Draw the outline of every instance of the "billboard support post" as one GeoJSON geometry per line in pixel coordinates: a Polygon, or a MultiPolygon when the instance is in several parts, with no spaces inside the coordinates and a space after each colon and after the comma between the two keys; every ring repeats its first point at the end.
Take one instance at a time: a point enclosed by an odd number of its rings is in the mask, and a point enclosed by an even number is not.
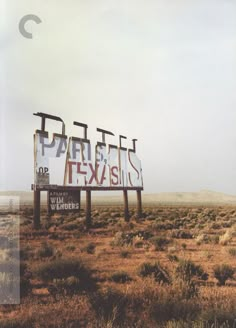
{"type": "Polygon", "coordinates": [[[140,218],[142,217],[142,199],[141,190],[137,190],[136,193],[137,191],[137,217],[140,218]]]}
{"type": "Polygon", "coordinates": [[[124,206],[124,218],[126,222],[128,222],[130,218],[129,215],[128,200],[128,192],[127,190],[123,190],[124,206]]]}
{"type": "Polygon", "coordinates": [[[36,190],[38,189],[34,190],[34,209],[33,224],[35,229],[39,229],[40,227],[40,190],[36,190]]]}
{"type": "Polygon", "coordinates": [[[86,190],[86,226],[88,230],[90,228],[92,223],[91,212],[91,190],[86,190]]]}

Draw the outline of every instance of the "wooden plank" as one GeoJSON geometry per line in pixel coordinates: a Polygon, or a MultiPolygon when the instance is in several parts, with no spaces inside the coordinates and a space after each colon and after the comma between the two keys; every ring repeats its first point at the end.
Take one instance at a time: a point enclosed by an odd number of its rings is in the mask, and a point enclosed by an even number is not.
{"type": "Polygon", "coordinates": [[[125,221],[127,221],[128,222],[130,218],[129,214],[128,201],[128,191],[126,190],[123,191],[124,205],[124,215],[125,221]]]}
{"type": "Polygon", "coordinates": [[[33,221],[33,225],[35,229],[39,229],[40,227],[40,190],[34,190],[34,212],[33,221]]]}
{"type": "Polygon", "coordinates": [[[87,190],[86,193],[86,226],[88,230],[90,228],[92,223],[91,210],[91,190],[87,190]]]}
{"type": "Polygon", "coordinates": [[[110,187],[90,186],[86,186],[82,187],[78,186],[74,186],[48,185],[32,185],[31,188],[33,191],[35,187],[36,190],[46,191],[51,190],[73,190],[88,191],[86,190],[93,191],[124,191],[122,190],[132,191],[143,190],[143,187],[110,187]]]}
{"type": "Polygon", "coordinates": [[[142,201],[141,190],[138,190],[136,191],[137,195],[137,217],[140,218],[142,217],[142,201]]]}

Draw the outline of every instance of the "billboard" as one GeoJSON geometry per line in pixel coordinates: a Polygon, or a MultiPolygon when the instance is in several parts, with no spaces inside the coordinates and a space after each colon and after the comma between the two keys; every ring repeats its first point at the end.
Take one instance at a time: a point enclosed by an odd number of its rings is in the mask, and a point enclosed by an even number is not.
{"type": "MultiPolygon", "coordinates": [[[[53,134],[52,140],[50,140],[48,132],[40,130],[36,130],[34,137],[34,155],[35,185],[40,186],[49,186],[54,184],[75,187],[110,187],[119,189],[127,187],[142,188],[143,184],[141,162],[136,153],[135,149],[128,149],[121,146],[106,144],[104,134],[103,137],[103,142],[97,142],[93,148],[86,134],[86,138],[68,137],[63,134],[53,134]],[[53,159],[59,159],[62,163],[63,171],[61,171],[59,181],[52,181],[52,176],[54,175],[55,165],[51,165],[53,159]]],[[[97,129],[99,131],[106,131],[97,129]]],[[[109,132],[105,133],[113,134],[109,132]]]]}

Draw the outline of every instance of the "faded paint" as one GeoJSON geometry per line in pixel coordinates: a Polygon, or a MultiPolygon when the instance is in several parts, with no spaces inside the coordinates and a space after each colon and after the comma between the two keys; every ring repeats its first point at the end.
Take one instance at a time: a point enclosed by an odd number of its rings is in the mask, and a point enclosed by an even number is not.
{"type": "Polygon", "coordinates": [[[40,185],[46,184],[50,184],[50,171],[49,158],[59,158],[64,155],[67,149],[67,141],[66,136],[58,135],[57,134],[53,135],[53,139],[50,143],[48,136],[48,133],[44,132],[39,132],[34,135],[35,155],[35,184],[40,185]]]}
{"type": "Polygon", "coordinates": [[[50,167],[50,158],[57,158],[65,161],[64,186],[75,186],[82,187],[86,186],[97,187],[143,187],[141,162],[134,151],[121,148],[111,145],[108,146],[104,143],[98,143],[95,147],[95,159],[92,161],[91,150],[91,145],[89,139],[82,139],[71,137],[68,142],[66,136],[62,135],[54,134],[52,142],[48,139],[48,132],[36,131],[34,138],[35,142],[35,185],[51,185],[50,177],[53,172],[53,167],[50,167]]]}
{"type": "Polygon", "coordinates": [[[109,145],[109,152],[108,156],[109,160],[110,178],[110,185],[114,187],[119,187],[121,186],[120,179],[119,159],[119,151],[118,147],[111,145],[109,145]]]}
{"type": "Polygon", "coordinates": [[[97,184],[102,186],[106,187],[110,186],[110,176],[109,172],[110,170],[108,157],[107,148],[105,144],[103,144],[97,143],[95,151],[96,155],[95,161],[96,169],[96,176],[97,184]]]}

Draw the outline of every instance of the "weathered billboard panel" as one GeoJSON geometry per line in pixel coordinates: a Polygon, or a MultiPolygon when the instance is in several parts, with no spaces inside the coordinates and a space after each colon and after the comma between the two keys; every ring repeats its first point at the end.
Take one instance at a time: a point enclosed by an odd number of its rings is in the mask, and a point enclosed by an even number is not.
{"type": "Polygon", "coordinates": [[[81,139],[72,137],[69,140],[67,155],[65,166],[65,173],[64,184],[67,186],[78,186],[82,187],[88,185],[92,185],[90,186],[96,185],[95,176],[95,169],[92,162],[91,157],[91,146],[89,140],[81,139]]]}
{"type": "Polygon", "coordinates": [[[128,174],[131,172],[128,172],[128,164],[127,153],[127,149],[125,148],[119,148],[119,167],[120,181],[120,185],[123,187],[127,187],[129,185],[128,182],[128,174]]]}
{"type": "Polygon", "coordinates": [[[50,168],[49,161],[50,163],[50,158],[59,158],[66,154],[67,148],[67,137],[63,135],[55,134],[53,135],[53,139],[50,143],[49,137],[47,132],[37,131],[34,137],[35,164],[34,166],[35,168],[35,185],[50,185],[50,171],[54,168],[50,168]]]}
{"type": "Polygon", "coordinates": [[[128,150],[128,167],[127,172],[128,170],[129,185],[133,187],[134,186],[143,186],[142,173],[141,162],[134,151],[132,150],[128,150]]]}
{"type": "Polygon", "coordinates": [[[118,147],[113,145],[109,145],[109,151],[108,156],[110,172],[110,185],[113,187],[120,187],[121,185],[120,181],[119,162],[119,151],[118,147]]]}
{"type": "Polygon", "coordinates": [[[53,191],[48,191],[48,212],[51,214],[58,212],[71,212],[76,211],[77,213],[80,208],[80,191],[76,191],[52,190],[53,191]]]}
{"type": "Polygon", "coordinates": [[[48,133],[44,131],[37,130],[34,137],[35,143],[35,185],[42,186],[52,185],[52,177],[55,170],[55,166],[50,166],[50,159],[54,158],[64,162],[64,184],[53,181],[53,184],[66,186],[91,187],[109,187],[116,188],[127,187],[142,188],[143,186],[141,162],[134,150],[107,144],[103,142],[97,142],[95,149],[95,159],[92,156],[90,140],[72,137],[68,141],[65,135],[54,134],[52,141],[49,140],[48,133]]]}
{"type": "Polygon", "coordinates": [[[110,185],[110,177],[109,170],[110,172],[108,157],[107,149],[106,144],[101,143],[97,143],[95,150],[95,159],[96,173],[96,177],[97,185],[100,186],[109,187],[110,185]]]}

